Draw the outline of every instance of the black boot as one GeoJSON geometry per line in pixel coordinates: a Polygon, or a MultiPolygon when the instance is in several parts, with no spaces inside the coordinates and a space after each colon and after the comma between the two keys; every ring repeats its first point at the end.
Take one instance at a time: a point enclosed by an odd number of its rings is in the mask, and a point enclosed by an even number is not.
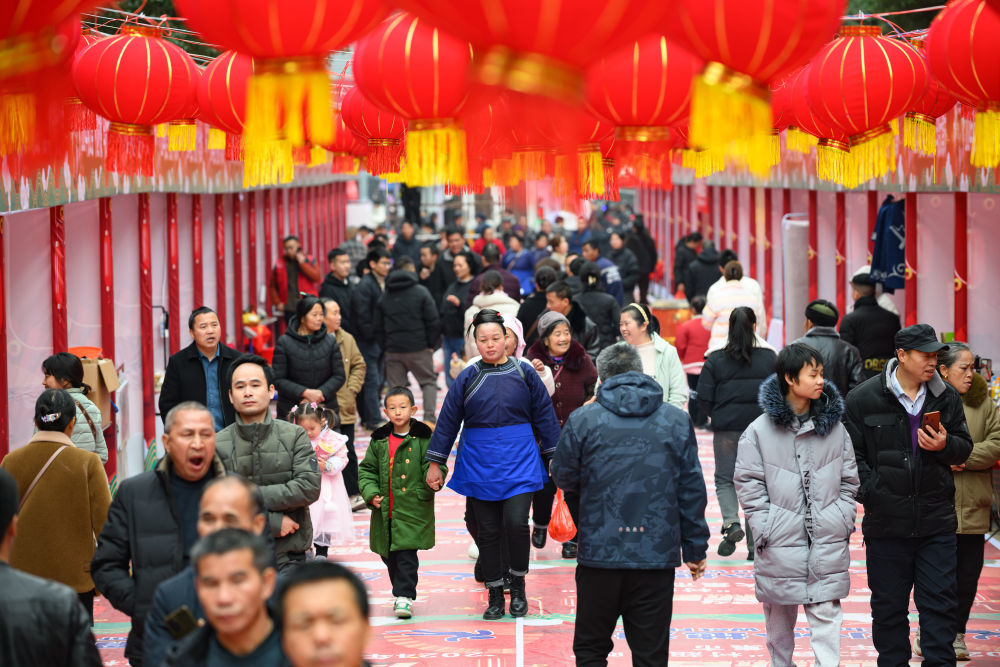
{"type": "Polygon", "coordinates": [[[531,544],[537,549],[543,549],[546,543],[547,533],[547,528],[543,527],[543,528],[534,527],[531,534],[531,544]]]}
{"type": "Polygon", "coordinates": [[[482,583],[486,580],[482,570],[481,560],[477,558],[474,568],[474,577],[476,582],[482,583]]]}
{"type": "Polygon", "coordinates": [[[564,559],[575,559],[577,556],[577,544],[575,540],[571,540],[562,544],[562,548],[561,552],[564,559]]]}
{"type": "Polygon", "coordinates": [[[528,610],[528,603],[526,598],[525,581],[525,576],[512,575],[510,587],[510,615],[513,617],[520,617],[525,616],[528,610]]]}
{"type": "Polygon", "coordinates": [[[483,615],[483,620],[497,620],[502,618],[505,614],[505,599],[502,585],[487,587],[489,595],[487,608],[483,615]]]}

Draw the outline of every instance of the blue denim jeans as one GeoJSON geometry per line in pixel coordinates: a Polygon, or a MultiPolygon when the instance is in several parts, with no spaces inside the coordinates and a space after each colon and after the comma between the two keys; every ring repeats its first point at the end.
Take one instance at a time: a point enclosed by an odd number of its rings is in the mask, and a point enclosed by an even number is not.
{"type": "Polygon", "coordinates": [[[465,339],[462,337],[453,338],[449,337],[443,337],[442,341],[443,359],[443,364],[447,388],[451,387],[454,381],[450,374],[450,363],[452,354],[455,353],[461,358],[464,352],[465,339]]]}
{"type": "Polygon", "coordinates": [[[381,421],[380,391],[384,380],[384,356],[380,347],[377,343],[358,340],[358,346],[366,364],[366,372],[362,390],[358,396],[358,403],[359,413],[363,424],[368,425],[376,424],[381,421]]]}

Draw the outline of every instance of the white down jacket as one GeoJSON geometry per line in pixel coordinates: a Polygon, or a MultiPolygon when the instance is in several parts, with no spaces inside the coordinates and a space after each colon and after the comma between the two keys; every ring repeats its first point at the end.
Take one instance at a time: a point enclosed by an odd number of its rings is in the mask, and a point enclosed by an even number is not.
{"type": "Polygon", "coordinates": [[[820,399],[813,401],[809,417],[801,424],[780,391],[776,375],[771,375],[759,388],[759,403],[764,413],[749,426],[740,438],[734,480],[738,496],[753,534],[756,552],[754,561],[756,596],[762,602],[786,605],[808,604],[841,599],[848,595],[850,588],[848,537],[855,531],[856,497],[859,481],[854,451],[849,435],[841,422],[845,405],[832,383],[827,383],[820,399]]]}

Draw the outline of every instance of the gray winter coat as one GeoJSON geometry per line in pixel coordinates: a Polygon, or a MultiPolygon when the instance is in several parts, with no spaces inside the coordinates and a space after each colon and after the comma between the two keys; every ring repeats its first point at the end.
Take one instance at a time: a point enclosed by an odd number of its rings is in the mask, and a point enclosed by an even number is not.
{"type": "Polygon", "coordinates": [[[756,555],[754,560],[756,595],[761,602],[785,605],[809,604],[846,598],[850,589],[848,537],[855,531],[856,503],[855,498],[859,485],[856,461],[850,437],[841,422],[844,404],[833,384],[827,382],[820,399],[813,401],[809,418],[801,425],[781,393],[776,375],[771,375],[761,386],[758,399],[764,414],[752,422],[740,438],[734,480],[738,496],[754,536],[756,555]]]}
{"type": "Polygon", "coordinates": [[[108,451],[102,427],[102,416],[100,410],[83,392],[82,388],[68,388],[67,391],[76,404],[76,421],[71,439],[75,447],[98,454],[103,464],[108,461],[108,451]],[[91,418],[89,423],[87,417],[91,418]]]}

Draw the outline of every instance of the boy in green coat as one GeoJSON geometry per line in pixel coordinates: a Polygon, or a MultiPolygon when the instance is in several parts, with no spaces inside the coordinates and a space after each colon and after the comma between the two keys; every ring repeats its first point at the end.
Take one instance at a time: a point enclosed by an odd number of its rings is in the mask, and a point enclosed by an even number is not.
{"type": "MultiPolygon", "coordinates": [[[[425,482],[429,463],[425,458],[432,431],[427,425],[413,418],[417,410],[411,391],[404,387],[393,387],[385,394],[384,411],[389,423],[374,431],[364,459],[359,466],[359,491],[372,510],[370,524],[370,549],[379,555],[387,566],[395,600],[394,613],[397,618],[410,618],[415,598],[419,564],[417,549],[432,549],[435,543],[434,492],[425,482]]],[[[442,473],[447,474],[447,468],[441,465],[442,473]]]]}

